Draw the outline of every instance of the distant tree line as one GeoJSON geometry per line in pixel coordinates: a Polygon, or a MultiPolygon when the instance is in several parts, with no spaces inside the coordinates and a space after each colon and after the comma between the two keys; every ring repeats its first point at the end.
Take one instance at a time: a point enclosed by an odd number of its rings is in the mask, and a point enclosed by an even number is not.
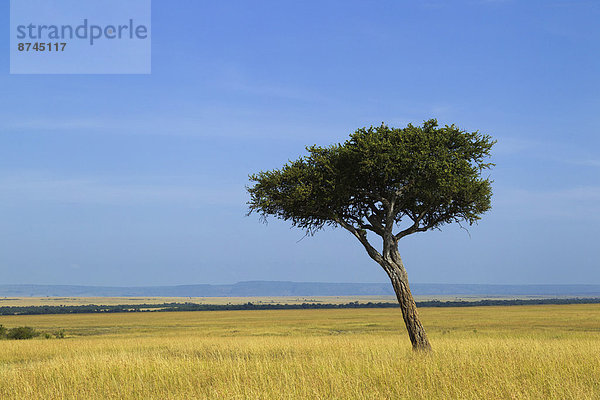
{"type": "MultiPolygon", "coordinates": [[[[356,301],[342,304],[320,303],[282,304],[258,304],[250,302],[239,304],[218,304],[174,303],[151,304],[119,305],[39,306],[8,306],[0,307],[0,315],[30,315],[53,314],[102,313],[147,312],[199,311],[257,310],[282,310],[305,309],[337,309],[360,308],[396,308],[400,305],[395,302],[374,302],[360,303],[356,301]]],[[[417,302],[417,307],[461,307],[494,306],[534,305],[553,304],[557,305],[564,304],[600,304],[600,298],[576,298],[558,299],[528,299],[496,300],[492,299],[473,301],[442,301],[434,300],[417,302]]]]}

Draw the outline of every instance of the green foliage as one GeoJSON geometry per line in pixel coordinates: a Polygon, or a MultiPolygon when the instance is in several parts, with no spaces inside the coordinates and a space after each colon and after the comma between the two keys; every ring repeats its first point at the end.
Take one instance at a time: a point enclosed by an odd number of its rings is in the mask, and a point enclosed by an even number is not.
{"type": "Polygon", "coordinates": [[[390,212],[393,222],[398,225],[407,220],[410,224],[397,238],[413,233],[436,228],[448,223],[464,221],[473,225],[491,206],[491,181],[481,176],[483,171],[494,165],[486,161],[494,143],[490,136],[461,130],[454,125],[441,127],[432,119],[417,127],[409,124],[405,129],[391,128],[385,125],[359,129],[345,142],[327,147],[307,146],[308,155],[289,162],[280,169],[257,173],[249,176],[253,186],[247,188],[250,195],[249,213],[256,212],[264,218],[270,215],[290,222],[312,234],[327,225],[350,224],[358,230],[370,229],[381,236],[390,212]]]}
{"type": "Polygon", "coordinates": [[[30,339],[40,335],[35,329],[30,327],[24,326],[26,327],[18,327],[12,328],[7,331],[6,338],[11,339],[17,340],[30,339]]]}
{"type": "MultiPolygon", "coordinates": [[[[41,336],[47,339],[54,337],[58,339],[61,339],[65,337],[65,331],[61,329],[52,333],[48,332],[37,332],[34,328],[26,326],[22,327],[17,327],[9,329],[6,328],[2,325],[0,325],[0,339],[6,339],[17,340],[30,339],[36,337],[41,336]]],[[[18,313],[21,314],[28,314],[26,313],[18,313]]]]}

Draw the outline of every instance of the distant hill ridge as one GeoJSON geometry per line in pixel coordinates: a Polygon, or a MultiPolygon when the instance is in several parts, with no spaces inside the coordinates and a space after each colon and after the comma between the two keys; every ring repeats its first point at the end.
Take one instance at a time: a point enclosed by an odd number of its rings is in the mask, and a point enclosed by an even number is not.
{"type": "MultiPolygon", "coordinates": [[[[131,296],[172,297],[219,297],[282,296],[321,296],[394,295],[391,285],[387,283],[333,283],[270,281],[248,281],[231,284],[215,285],[207,284],[168,286],[134,287],[84,286],[60,285],[0,285],[0,297],[127,297],[131,296]]],[[[600,285],[504,285],[482,284],[423,284],[415,283],[411,285],[413,295],[430,296],[510,296],[514,295],[529,296],[580,296],[595,297],[600,296],[600,285]]]]}

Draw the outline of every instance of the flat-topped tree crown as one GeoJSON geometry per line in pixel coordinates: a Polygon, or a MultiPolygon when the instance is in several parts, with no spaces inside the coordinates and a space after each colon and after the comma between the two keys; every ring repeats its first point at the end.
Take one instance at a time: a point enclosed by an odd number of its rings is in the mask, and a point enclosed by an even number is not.
{"type": "Polygon", "coordinates": [[[286,220],[313,233],[326,225],[339,225],[340,220],[361,229],[376,231],[376,226],[384,227],[390,210],[396,225],[406,222],[412,223],[397,234],[398,238],[411,233],[438,227],[447,223],[464,221],[472,225],[490,207],[491,191],[490,181],[480,175],[493,164],[485,162],[494,143],[488,135],[462,131],[453,125],[439,128],[436,120],[430,120],[418,127],[409,125],[401,130],[384,125],[356,130],[345,143],[325,147],[307,146],[308,155],[285,165],[281,169],[258,173],[249,177],[256,184],[248,189],[251,196],[249,204],[250,212],[256,211],[265,217],[270,215],[286,220]]]}
{"type": "MultiPolygon", "coordinates": [[[[251,175],[249,213],[257,212],[264,218],[271,216],[286,220],[312,234],[325,226],[341,226],[351,232],[363,245],[371,257],[383,267],[394,283],[395,274],[408,290],[404,268],[397,250],[398,240],[410,234],[430,230],[452,222],[474,224],[491,206],[491,180],[482,176],[483,171],[493,166],[487,160],[494,142],[489,135],[461,130],[454,125],[439,127],[436,120],[432,119],[419,126],[408,125],[404,128],[391,128],[383,124],[378,127],[363,128],[350,135],[347,141],[327,147],[313,146],[307,147],[308,155],[287,163],[282,168],[251,175]],[[368,239],[368,231],[383,238],[381,253],[368,239]]],[[[428,342],[412,346],[425,348],[429,346],[428,342]]],[[[401,303],[400,289],[394,285],[401,303]]],[[[414,303],[411,295],[408,301],[414,303]]]]}

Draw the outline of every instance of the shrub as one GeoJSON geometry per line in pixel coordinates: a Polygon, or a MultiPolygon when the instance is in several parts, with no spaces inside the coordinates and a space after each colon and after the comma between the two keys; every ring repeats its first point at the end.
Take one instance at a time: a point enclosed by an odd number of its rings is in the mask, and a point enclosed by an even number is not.
{"type": "Polygon", "coordinates": [[[13,339],[17,340],[30,339],[39,335],[40,334],[30,327],[16,327],[8,330],[7,335],[6,335],[8,339],[13,339]]]}
{"type": "Polygon", "coordinates": [[[2,325],[0,323],[0,339],[5,338],[6,336],[6,328],[2,325]]]}

